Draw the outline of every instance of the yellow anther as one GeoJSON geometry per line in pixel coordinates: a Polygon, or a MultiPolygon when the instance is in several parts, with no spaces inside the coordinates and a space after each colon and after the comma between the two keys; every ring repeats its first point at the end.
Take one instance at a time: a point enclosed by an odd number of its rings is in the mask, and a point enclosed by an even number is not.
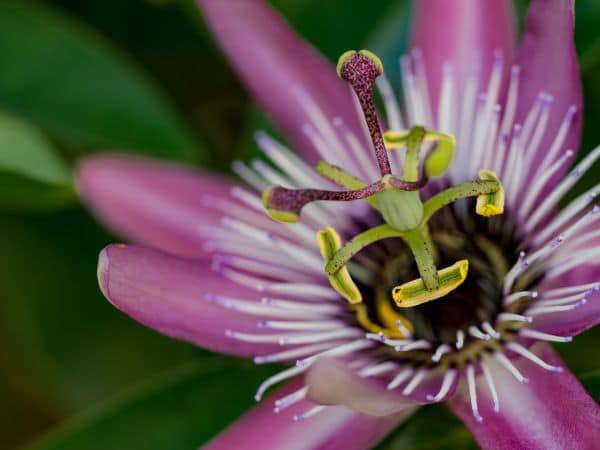
{"type": "MultiPolygon", "coordinates": [[[[352,279],[345,264],[337,271],[327,276],[332,287],[350,303],[354,304],[362,302],[362,294],[352,279]]],[[[335,254],[342,246],[341,239],[337,231],[330,226],[325,229],[317,233],[317,240],[320,252],[326,265],[332,259],[335,254]]]]}
{"type": "Polygon", "coordinates": [[[466,278],[469,264],[467,259],[458,262],[451,266],[438,271],[439,287],[434,290],[428,290],[421,278],[408,282],[394,288],[392,292],[392,296],[398,307],[413,307],[443,297],[460,286],[466,278]]]}
{"type": "Polygon", "coordinates": [[[494,172],[487,170],[479,170],[479,177],[481,181],[494,181],[498,183],[499,187],[497,191],[487,194],[482,194],[477,197],[476,208],[476,213],[483,216],[488,217],[501,214],[504,212],[505,193],[502,185],[496,174],[494,172]]]}

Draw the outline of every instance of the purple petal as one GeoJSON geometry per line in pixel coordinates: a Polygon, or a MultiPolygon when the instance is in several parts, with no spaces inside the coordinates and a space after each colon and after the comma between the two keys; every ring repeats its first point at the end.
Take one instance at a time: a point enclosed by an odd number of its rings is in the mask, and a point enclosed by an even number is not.
{"type": "Polygon", "coordinates": [[[548,344],[543,344],[531,348],[539,357],[549,363],[563,368],[563,373],[550,372],[522,358],[512,361],[520,371],[531,380],[529,384],[522,384],[497,364],[490,366],[498,392],[500,407],[500,412],[493,411],[492,402],[484,377],[479,375],[477,382],[478,405],[483,421],[479,422],[473,416],[466,387],[459,388],[456,395],[449,402],[450,408],[467,426],[482,449],[508,449],[517,448],[540,449],[594,449],[600,441],[600,408],[564,365],[548,344]]]}
{"type": "Polygon", "coordinates": [[[574,0],[532,0],[528,11],[525,32],[516,61],[521,67],[518,107],[516,117],[517,122],[523,123],[529,111],[541,92],[546,92],[553,96],[552,107],[545,134],[538,148],[538,153],[533,160],[532,167],[536,167],[550,147],[570,107],[575,106],[578,112],[572,119],[571,126],[562,149],[578,150],[581,132],[582,89],[574,40],[574,17],[573,8],[574,0]]]}
{"type": "Polygon", "coordinates": [[[218,225],[221,215],[203,205],[203,195],[227,196],[233,184],[223,178],[180,166],[141,158],[126,157],[113,155],[93,157],[85,160],[80,164],[77,174],[77,183],[82,198],[100,219],[114,231],[136,242],[186,257],[203,258],[206,254],[202,247],[203,240],[198,229],[198,225],[218,225]]]}
{"type": "Polygon", "coordinates": [[[506,62],[505,69],[512,57],[515,33],[515,21],[511,0],[463,0],[459,1],[445,0],[419,0],[416,7],[412,41],[412,46],[421,50],[424,55],[429,88],[433,104],[437,106],[444,64],[451,61],[455,78],[462,84],[473,70],[477,58],[481,63],[481,79],[487,82],[497,49],[502,51],[506,62]]]}
{"type": "Polygon", "coordinates": [[[171,337],[187,341],[208,349],[239,355],[262,354],[282,349],[277,345],[251,344],[234,340],[225,335],[227,329],[258,333],[257,320],[224,308],[209,299],[206,295],[216,295],[247,298],[250,294],[212,272],[206,263],[180,258],[142,247],[117,244],[106,247],[100,254],[98,268],[98,278],[101,289],[105,296],[114,306],[141,323],[171,337]]]}
{"type": "Polygon", "coordinates": [[[329,120],[339,115],[362,140],[363,134],[348,86],[337,77],[333,66],[327,61],[311,46],[299,38],[284,20],[262,0],[198,0],[208,24],[231,63],[250,91],[299,151],[312,163],[319,158],[314,148],[303,131],[303,126],[311,121],[297,94],[299,87],[308,93],[316,105],[329,120]]]}
{"type": "MultiPolygon", "coordinates": [[[[236,422],[203,447],[204,450],[229,450],[233,449],[256,450],[309,450],[330,449],[361,450],[371,448],[397,426],[407,415],[403,413],[386,417],[371,417],[356,413],[342,407],[331,407],[321,412],[316,416],[298,421],[293,420],[295,415],[300,415],[314,407],[315,403],[308,400],[303,400],[279,413],[273,413],[273,397],[263,401],[252,409],[236,422]]],[[[289,384],[274,395],[275,398],[280,398],[302,387],[301,382],[297,381],[289,384]]]]}
{"type": "MultiPolygon", "coordinates": [[[[535,329],[541,331],[552,334],[563,336],[574,336],[583,332],[595,326],[600,323],[600,291],[597,289],[591,289],[586,292],[585,300],[578,302],[579,306],[569,310],[557,312],[536,317],[534,324],[535,329]]],[[[586,265],[582,264],[562,276],[549,285],[545,283],[540,286],[542,289],[583,285],[597,283],[600,287],[599,269],[597,264],[590,264],[586,265]]],[[[590,247],[594,244],[590,242],[590,247]]]]}
{"type": "MultiPolygon", "coordinates": [[[[404,411],[413,410],[416,405],[429,402],[426,396],[434,395],[438,392],[441,382],[440,376],[433,379],[425,379],[410,396],[401,394],[402,387],[391,390],[385,389],[392,377],[384,379],[376,377],[371,378],[361,377],[353,370],[347,369],[340,361],[330,360],[320,360],[312,367],[307,375],[306,382],[310,386],[309,397],[321,404],[343,405],[358,412],[374,416],[384,416],[404,411]]],[[[454,382],[444,399],[453,393],[455,386],[454,382]]]]}
{"type": "Polygon", "coordinates": [[[403,411],[408,412],[415,408],[416,403],[408,398],[396,392],[385,391],[385,386],[372,379],[358,377],[355,372],[347,369],[340,362],[329,360],[322,360],[315,363],[307,375],[306,381],[309,386],[309,397],[320,404],[337,405],[343,405],[355,411],[372,416],[386,416],[403,411]]]}

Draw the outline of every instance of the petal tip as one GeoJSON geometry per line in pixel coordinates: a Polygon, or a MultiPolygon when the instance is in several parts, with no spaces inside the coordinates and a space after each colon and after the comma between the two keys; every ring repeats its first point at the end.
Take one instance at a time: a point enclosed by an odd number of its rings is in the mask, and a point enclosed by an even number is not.
{"type": "Polygon", "coordinates": [[[109,252],[113,249],[121,249],[127,246],[124,244],[111,244],[103,249],[100,253],[98,258],[97,273],[97,277],[100,290],[106,299],[114,306],[118,308],[118,306],[114,303],[110,293],[110,277],[109,273],[110,267],[110,261],[109,252]]]}
{"type": "Polygon", "coordinates": [[[103,295],[110,301],[109,290],[109,279],[108,270],[109,266],[108,247],[102,250],[99,255],[98,259],[97,272],[97,276],[99,287],[103,295]]]}

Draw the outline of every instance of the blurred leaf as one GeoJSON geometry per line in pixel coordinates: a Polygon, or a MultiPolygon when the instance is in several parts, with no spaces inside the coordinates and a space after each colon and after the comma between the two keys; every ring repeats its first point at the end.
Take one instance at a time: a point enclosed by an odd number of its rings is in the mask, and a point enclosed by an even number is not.
{"type": "Polygon", "coordinates": [[[583,385],[591,396],[596,402],[600,402],[600,368],[592,371],[581,374],[579,378],[583,385]]]}
{"type": "Polygon", "coordinates": [[[65,204],[75,200],[72,182],[68,169],[49,142],[34,127],[23,121],[0,112],[0,208],[14,210],[46,209],[65,204]]]}
{"type": "Polygon", "coordinates": [[[572,372],[579,376],[582,374],[588,373],[597,369],[599,363],[598,358],[590,357],[597,354],[598,343],[600,340],[600,327],[595,327],[587,331],[574,337],[572,342],[564,344],[555,344],[554,348],[572,372]]]}
{"type": "MultiPolygon", "coordinates": [[[[291,23],[301,36],[309,41],[332,61],[332,72],[334,68],[333,64],[342,52],[354,48],[368,48],[380,56],[384,64],[386,73],[395,87],[399,82],[399,67],[398,58],[405,50],[408,32],[412,1],[393,2],[388,0],[378,3],[376,9],[367,3],[354,5],[350,9],[340,0],[324,3],[318,0],[306,0],[284,1],[279,0],[272,3],[291,23]]],[[[260,155],[254,139],[254,133],[262,129],[286,144],[285,137],[281,136],[264,112],[258,106],[254,105],[249,108],[246,121],[238,143],[237,158],[247,161],[260,155]]]]}
{"type": "Polygon", "coordinates": [[[191,158],[196,156],[197,148],[187,132],[152,83],[116,49],[94,32],[64,15],[45,6],[25,0],[5,1],[0,4],[0,106],[32,121],[60,140],[81,148],[116,147],[176,158],[191,158]]]}
{"type": "Polygon", "coordinates": [[[56,430],[44,439],[28,448],[30,450],[92,450],[119,449],[154,450],[178,450],[198,448],[237,418],[253,404],[253,394],[256,387],[264,378],[272,374],[272,368],[247,366],[243,369],[227,363],[228,360],[215,358],[179,369],[146,386],[79,417],[56,430]]]}
{"type": "Polygon", "coordinates": [[[367,2],[353,2],[350,7],[347,0],[275,0],[270,2],[277,10],[281,12],[299,34],[306,39],[334,63],[343,52],[352,49],[359,49],[363,47],[366,40],[380,24],[382,20],[395,6],[402,2],[395,0],[379,0],[375,3],[367,2]]]}
{"type": "Polygon", "coordinates": [[[97,256],[101,248],[113,239],[100,229],[89,216],[79,209],[39,216],[0,216],[0,344],[7,366],[22,383],[32,387],[42,403],[52,404],[54,409],[63,414],[79,410],[138,383],[142,379],[193,359],[203,353],[193,346],[167,338],[138,324],[117,310],[104,299],[98,287],[96,277],[97,256]]]}
{"type": "Polygon", "coordinates": [[[429,405],[419,409],[417,413],[401,426],[383,442],[377,446],[375,450],[428,450],[433,449],[440,450],[449,449],[474,450],[478,448],[469,432],[460,421],[455,418],[443,405],[429,405]]]}
{"type": "Polygon", "coordinates": [[[385,72],[393,87],[399,88],[400,80],[400,68],[399,59],[406,51],[413,5],[413,1],[402,1],[394,4],[389,8],[386,14],[381,17],[376,27],[373,29],[366,42],[365,47],[376,53],[380,58],[384,64],[385,72]]]}

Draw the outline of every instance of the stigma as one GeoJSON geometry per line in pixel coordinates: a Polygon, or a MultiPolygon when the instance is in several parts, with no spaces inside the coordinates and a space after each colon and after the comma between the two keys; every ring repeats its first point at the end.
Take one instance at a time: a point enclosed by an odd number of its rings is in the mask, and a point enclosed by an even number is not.
{"type": "Polygon", "coordinates": [[[442,298],[462,284],[468,275],[468,260],[462,260],[439,270],[436,264],[436,250],[430,237],[428,221],[437,211],[457,200],[469,197],[476,197],[476,214],[487,217],[502,214],[504,207],[504,190],[498,177],[490,170],[480,170],[479,180],[451,187],[423,202],[421,192],[427,185],[430,179],[442,177],[451,165],[455,148],[455,137],[417,125],[408,130],[382,133],[374,104],[373,93],[376,79],[383,74],[383,65],[378,57],[368,50],[344,52],[340,57],[337,66],[337,75],[351,85],[362,111],[380,174],[380,179],[365,181],[325,161],[317,163],[316,173],[344,189],[337,191],[317,189],[290,189],[279,186],[272,186],[263,192],[262,202],[271,218],[283,222],[295,222],[300,220],[303,208],[310,203],[322,201],[348,202],[353,201],[365,201],[381,216],[383,224],[363,231],[344,245],[336,230],[330,226],[316,235],[330,285],[351,304],[361,303],[363,299],[359,288],[351,276],[347,265],[354,256],[366,247],[384,239],[393,238],[402,239],[409,248],[417,265],[420,277],[397,286],[387,294],[398,308],[408,308],[442,298]],[[403,152],[402,174],[392,173],[388,152],[403,152]]]}

